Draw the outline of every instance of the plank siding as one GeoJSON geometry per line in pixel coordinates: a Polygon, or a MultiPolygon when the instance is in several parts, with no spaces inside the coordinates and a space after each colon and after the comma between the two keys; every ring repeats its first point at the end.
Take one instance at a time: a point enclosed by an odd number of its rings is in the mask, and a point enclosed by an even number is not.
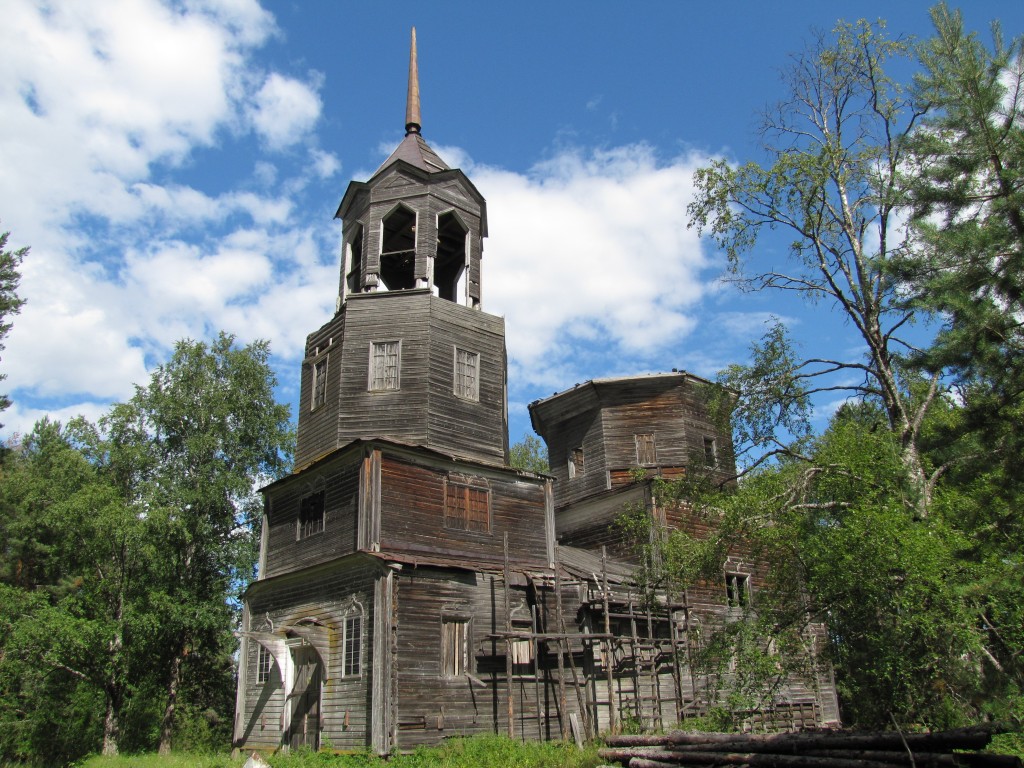
{"type": "Polygon", "coordinates": [[[636,554],[625,542],[619,520],[621,516],[639,508],[648,509],[649,491],[647,486],[637,484],[611,492],[606,492],[574,505],[559,510],[556,514],[556,528],[559,543],[599,553],[602,546],[607,547],[609,555],[627,562],[636,562],[636,554]]]}
{"type": "Polygon", "coordinates": [[[295,466],[300,468],[355,439],[382,437],[501,465],[507,453],[506,416],[506,356],[503,319],[432,296],[427,289],[350,295],[337,318],[308,338],[300,396],[300,423],[295,466]],[[371,344],[385,341],[400,341],[400,385],[398,390],[369,391],[371,344]],[[475,403],[454,395],[455,346],[479,354],[479,399],[475,403]],[[315,362],[326,355],[328,359],[326,404],[311,410],[315,362]]]}
{"type": "Polygon", "coordinates": [[[558,508],[604,490],[607,485],[605,474],[602,427],[598,410],[589,410],[555,425],[545,437],[548,447],[551,474],[556,478],[555,489],[555,506],[558,508]],[[583,471],[570,478],[569,466],[572,449],[583,448],[583,471]]]}
{"type": "MultiPolygon", "coordinates": [[[[321,571],[315,579],[286,577],[269,589],[270,583],[262,584],[249,595],[250,630],[272,631],[283,637],[288,627],[307,624],[321,627],[328,637],[328,654],[324,661],[321,701],[321,739],[326,738],[338,749],[364,749],[369,745],[370,729],[368,702],[375,663],[372,630],[374,623],[374,585],[380,571],[376,564],[348,558],[329,571],[321,571]],[[343,641],[345,616],[357,614],[362,618],[361,669],[359,676],[344,676],[343,641]]],[[[284,730],[286,698],[282,669],[278,663],[273,665],[269,681],[259,684],[257,674],[259,642],[246,637],[244,647],[245,678],[250,682],[244,699],[239,742],[250,748],[276,749],[283,745],[286,735],[284,730]]]]}
{"type": "Polygon", "coordinates": [[[500,464],[504,462],[507,446],[505,423],[506,383],[506,351],[503,319],[432,296],[430,300],[430,400],[427,414],[429,443],[432,447],[459,455],[500,464]],[[458,397],[454,391],[454,364],[456,347],[479,355],[479,397],[476,402],[458,397]]]}
{"type": "MultiPolygon", "coordinates": [[[[401,574],[398,592],[401,617],[397,629],[398,688],[403,693],[398,703],[397,748],[405,749],[434,744],[449,736],[479,733],[507,733],[507,699],[509,690],[505,664],[506,642],[494,636],[504,628],[503,582],[498,574],[470,573],[421,568],[401,574]],[[471,617],[470,668],[466,674],[446,677],[443,664],[442,623],[445,618],[471,617]]],[[[515,733],[521,738],[536,739],[558,738],[561,732],[557,685],[553,658],[542,655],[538,674],[514,674],[512,689],[515,733]]],[[[530,612],[526,591],[513,586],[509,600],[513,617],[528,627],[530,612]]],[[[568,712],[578,711],[574,701],[566,703],[568,712]]],[[[548,606],[540,604],[542,621],[548,606]]]]}
{"type": "Polygon", "coordinates": [[[557,478],[555,502],[556,508],[573,504],[607,488],[619,487],[633,481],[632,470],[639,467],[635,436],[642,434],[655,436],[656,462],[643,464],[649,476],[677,477],[695,462],[703,468],[705,436],[715,439],[720,463],[715,470],[723,477],[733,473],[731,434],[720,432],[711,419],[701,395],[700,383],[686,373],[589,382],[530,405],[534,427],[547,443],[552,474],[557,478]],[[572,448],[583,446],[585,469],[582,477],[569,478],[568,462],[572,448]]]}
{"type": "MultiPolygon", "coordinates": [[[[343,250],[339,309],[329,321],[308,336],[302,368],[295,473],[266,487],[259,577],[244,594],[235,745],[270,750],[289,746],[288,722],[305,699],[293,694],[297,660],[321,659],[320,736],[336,749],[392,753],[462,734],[510,732],[523,739],[560,739],[570,720],[591,720],[591,734],[630,722],[667,730],[681,716],[702,715],[721,703],[733,681],[729,669],[703,677],[687,665],[688,651],[706,636],[689,627],[720,628],[743,615],[728,599],[741,577],[753,610],[766,574],[748,544],[734,543],[719,575],[646,604],[629,576],[637,560],[618,522],[624,512],[648,515],[656,537],[676,528],[698,538],[711,535],[718,521],[684,503],[657,507],[651,481],[701,471],[733,473],[730,434],[718,432],[707,411],[700,378],[678,373],[590,381],[530,405],[532,425],[546,441],[553,479],[507,468],[507,360],[504,319],[481,312],[483,239],[487,234],[486,203],[462,171],[438,169],[406,146],[367,182],[352,182],[337,210],[348,242],[361,230],[361,273],[356,289],[348,291],[343,250]],[[395,265],[409,289],[388,291],[380,280],[382,220],[400,204],[415,213],[411,275],[395,265]],[[435,295],[432,283],[439,242],[438,219],[451,213],[466,227],[464,293],[452,302],[435,295]],[[397,389],[370,391],[371,352],[375,342],[400,342],[397,389]],[[345,616],[360,617],[360,671],[345,676],[345,616]],[[477,355],[477,396],[455,385],[457,349],[477,355]],[[323,403],[313,403],[317,365],[327,364],[323,403]],[[260,647],[275,655],[268,679],[259,681],[260,647]],[[705,440],[714,440],[718,465],[705,468],[705,440]],[[323,526],[315,513],[323,493],[323,526]],[[532,664],[523,663],[526,648],[533,648],[532,664]],[[455,654],[464,639],[469,656],[455,654]],[[605,635],[605,610],[614,634],[605,635]]],[[[788,679],[777,710],[749,714],[751,727],[773,722],[804,725],[838,721],[835,686],[827,670],[815,670],[808,679],[788,679]]],[[[827,641],[823,626],[811,625],[806,642],[821,649],[827,641]]]]}
{"type": "Polygon", "coordinates": [[[453,463],[432,466],[385,454],[382,459],[381,482],[381,549],[385,551],[450,557],[462,561],[499,563],[503,557],[503,534],[509,532],[512,559],[518,564],[534,567],[546,567],[547,554],[544,480],[522,478],[509,472],[483,472],[481,468],[453,463]],[[468,477],[487,486],[489,494],[491,528],[489,532],[458,530],[445,527],[445,482],[451,471],[461,478],[468,477]]]}
{"type": "Polygon", "coordinates": [[[345,313],[340,313],[320,329],[307,337],[304,360],[301,371],[295,463],[295,467],[301,467],[337,447],[337,426],[342,375],[342,350],[345,322],[345,313]],[[314,364],[325,357],[328,365],[325,404],[313,409],[314,364]]]}
{"type": "Polygon", "coordinates": [[[429,338],[429,292],[422,290],[388,293],[366,294],[351,297],[346,304],[346,332],[343,351],[339,418],[336,447],[360,438],[385,437],[412,444],[427,445],[427,433],[425,415],[428,404],[429,360],[427,349],[429,338]],[[398,390],[369,391],[369,374],[371,343],[400,340],[400,377],[398,390]]]}
{"type": "Polygon", "coordinates": [[[355,552],[357,541],[360,455],[342,456],[298,477],[295,481],[277,486],[265,495],[268,525],[264,565],[260,578],[268,578],[355,552]],[[325,491],[323,531],[302,539],[298,538],[298,516],[302,497],[321,490],[325,491]]]}

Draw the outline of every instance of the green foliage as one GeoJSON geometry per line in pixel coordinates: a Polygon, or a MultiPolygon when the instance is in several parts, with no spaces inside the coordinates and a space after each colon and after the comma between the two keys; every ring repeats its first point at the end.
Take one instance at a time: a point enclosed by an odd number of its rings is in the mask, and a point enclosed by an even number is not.
{"type": "MultiPolygon", "coordinates": [[[[386,760],[371,754],[334,754],[325,750],[318,752],[303,749],[263,756],[274,768],[384,768],[477,768],[481,766],[501,766],[505,768],[593,768],[601,763],[595,744],[580,751],[575,745],[556,742],[520,742],[501,736],[486,735],[451,739],[436,747],[421,747],[410,753],[392,755],[386,760]]],[[[207,768],[236,768],[244,762],[246,755],[233,759],[224,754],[212,755],[189,753],[175,753],[169,756],[141,755],[109,758],[96,756],[80,763],[80,768],[207,768]]]]}
{"type": "Polygon", "coordinates": [[[963,29],[961,15],[941,4],[931,11],[936,35],[918,47],[922,70],[914,80],[918,99],[932,108],[922,129],[911,136],[906,174],[914,216],[913,223],[919,246],[896,265],[896,272],[912,291],[909,296],[912,307],[941,315],[946,319],[936,343],[922,355],[926,364],[938,369],[948,366],[967,373],[981,374],[1006,397],[1020,391],[1023,374],[1019,365],[1007,364],[1024,350],[1024,330],[1019,319],[1024,304],[1024,126],[1024,37],[1005,45],[998,24],[994,24],[991,49],[963,29]]]}
{"type": "Polygon", "coordinates": [[[393,756],[387,763],[398,768],[473,768],[490,765],[514,768],[591,768],[601,763],[593,746],[581,752],[574,745],[558,742],[521,742],[501,736],[476,736],[468,738],[452,739],[435,748],[420,748],[410,755],[393,756]]]}
{"type": "Polygon", "coordinates": [[[534,435],[524,434],[522,440],[512,445],[509,452],[509,465],[514,468],[547,475],[550,471],[546,448],[540,439],[534,435]]]}
{"type": "Polygon", "coordinates": [[[929,488],[916,433],[935,392],[923,399],[909,398],[900,358],[911,345],[900,334],[916,317],[899,284],[891,278],[891,264],[904,257],[911,245],[901,226],[906,193],[901,174],[905,142],[915,129],[920,107],[908,89],[885,74],[887,63],[910,60],[913,51],[908,41],[886,37],[883,24],[839,23],[831,37],[819,36],[807,51],[795,56],[786,74],[790,97],[764,114],[761,133],[765,163],[750,162],[737,167],[718,160],[695,173],[696,196],[688,208],[691,226],[709,234],[726,253],[732,278],[744,290],[773,290],[810,303],[825,301],[842,315],[859,338],[860,348],[851,356],[801,357],[777,322],[754,350],[753,363],[725,371],[722,382],[740,393],[736,410],[739,451],[752,455],[747,469],[771,458],[800,455],[806,427],[808,397],[826,393],[874,399],[881,405],[890,430],[899,437],[901,457],[910,484],[906,502],[921,516],[928,514],[929,488]],[[765,229],[780,230],[793,237],[787,265],[759,259],[754,247],[765,229]]]}
{"type": "Polygon", "coordinates": [[[6,758],[61,765],[96,749],[137,751],[173,740],[195,751],[213,750],[228,741],[233,705],[234,599],[252,575],[256,548],[253,528],[260,506],[254,488],[286,470],[292,440],[287,408],[273,402],[274,380],[265,343],[239,348],[223,334],[211,345],[184,341],[129,402],[115,406],[98,427],[78,418],[65,426],[44,420],[11,451],[0,471],[0,624],[0,753],[6,758]]]}
{"type": "Polygon", "coordinates": [[[244,758],[233,758],[227,753],[215,754],[182,752],[169,755],[146,754],[142,753],[120,756],[93,756],[76,763],[77,768],[240,768],[244,762],[244,758]]]}
{"type": "MultiPolygon", "coordinates": [[[[10,316],[19,313],[26,300],[18,296],[17,291],[20,281],[20,266],[24,257],[30,250],[26,247],[14,251],[6,248],[10,232],[2,232],[0,236],[0,352],[4,349],[3,341],[12,327],[10,316]]],[[[4,410],[10,406],[10,401],[7,395],[0,395],[0,411],[4,410]]],[[[0,382],[6,378],[6,374],[0,374],[0,382]]]]}
{"type": "Polygon", "coordinates": [[[759,343],[751,346],[751,362],[746,365],[732,365],[718,375],[719,387],[709,392],[707,398],[712,407],[712,413],[723,413],[730,402],[728,423],[732,424],[736,457],[741,464],[756,466],[767,458],[799,452],[801,443],[810,436],[811,407],[805,377],[800,374],[801,364],[795,347],[783,323],[776,321],[765,333],[759,343]]]}
{"type": "MultiPolygon", "coordinates": [[[[745,290],[779,290],[807,302],[826,301],[842,313],[863,342],[861,358],[807,359],[777,322],[753,349],[750,363],[725,370],[708,402],[732,416],[744,476],[737,485],[713,489],[692,480],[671,490],[672,498],[691,498],[716,532],[704,541],[673,534],[664,547],[668,575],[690,584],[719,570],[724,553],[739,540],[751,543],[772,574],[757,596],[757,626],[735,626],[710,637],[719,654],[742,652],[761,636],[799,629],[811,618],[829,623],[828,647],[848,724],[878,726],[898,721],[946,726],[986,717],[1013,719],[1024,681],[1024,530],[1019,513],[1024,481],[1018,466],[1024,443],[1017,425],[1024,416],[1024,277],[1024,38],[1005,44],[996,24],[990,47],[964,31],[960,15],[941,5],[932,10],[936,36],[917,45],[885,37],[882,25],[840,23],[831,38],[820,36],[786,73],[791,97],[763,116],[764,164],[715,162],[698,172],[690,222],[724,249],[733,279],[745,290]],[[809,430],[809,399],[824,393],[849,395],[823,435],[809,430]],[[763,262],[754,247],[765,228],[793,235],[787,266],[763,262]],[[934,343],[918,349],[899,334],[922,318],[940,324],[934,343]],[[921,70],[911,85],[887,77],[887,64],[916,58],[921,70]]],[[[770,670],[753,657],[748,665],[767,680],[770,670]]]]}

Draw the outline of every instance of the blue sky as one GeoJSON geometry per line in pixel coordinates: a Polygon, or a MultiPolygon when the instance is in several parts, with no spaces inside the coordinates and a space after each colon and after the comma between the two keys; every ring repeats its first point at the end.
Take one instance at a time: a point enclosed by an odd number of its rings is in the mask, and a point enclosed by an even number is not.
{"type": "MultiPolygon", "coordinates": [[[[928,2],[795,2],[381,3],[230,0],[77,0],[68,3],[7,0],[0,35],[0,225],[15,247],[30,245],[20,294],[29,302],[16,320],[0,364],[14,406],[2,415],[4,438],[27,430],[44,414],[63,420],[79,413],[95,419],[113,402],[128,398],[181,337],[209,339],[223,328],[244,341],[266,337],[272,343],[281,399],[295,404],[304,336],[332,316],[337,289],[341,226],[332,217],[350,179],[366,180],[402,138],[410,26],[417,26],[424,136],[449,164],[464,169],[487,199],[491,231],[484,250],[484,310],[505,316],[510,357],[510,435],[516,441],[530,428],[525,404],[586,379],[680,368],[708,377],[731,362],[742,362],[769,315],[783,316],[807,346],[853,350],[849,329],[824,305],[808,309],[773,296],[742,295],[720,282],[721,258],[685,227],[692,172],[711,156],[757,160],[757,112],[783,96],[779,72],[815,29],[830,30],[838,18],[886,18],[891,35],[929,35],[928,2]]],[[[1012,36],[1024,30],[1024,3],[977,0],[962,8],[967,26],[986,35],[993,18],[1012,36]]],[[[761,249],[783,259],[786,244],[767,241],[761,249]]]]}

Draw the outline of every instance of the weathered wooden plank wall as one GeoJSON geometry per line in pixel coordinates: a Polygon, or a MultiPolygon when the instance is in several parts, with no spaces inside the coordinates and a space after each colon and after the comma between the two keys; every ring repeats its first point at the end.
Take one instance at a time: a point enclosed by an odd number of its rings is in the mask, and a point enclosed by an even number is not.
{"type": "Polygon", "coordinates": [[[265,496],[265,507],[268,513],[268,533],[265,566],[259,578],[267,578],[342,556],[356,551],[357,520],[357,505],[359,489],[359,464],[363,458],[360,452],[352,452],[335,458],[298,478],[296,482],[282,484],[268,491],[265,496]],[[325,518],[323,531],[302,539],[298,539],[297,526],[300,504],[303,497],[319,490],[325,490],[324,512],[325,518]]]}
{"type": "MultiPolygon", "coordinates": [[[[336,562],[333,568],[323,569],[313,578],[297,578],[277,580],[273,589],[263,594],[256,588],[249,597],[251,628],[267,629],[271,625],[278,630],[304,622],[311,622],[327,629],[330,651],[324,663],[321,715],[322,734],[338,749],[362,749],[369,745],[369,694],[374,665],[373,646],[370,629],[373,625],[374,584],[381,570],[376,564],[350,559],[336,562]],[[362,618],[361,669],[359,676],[344,676],[342,649],[345,616],[357,613],[362,618]]],[[[261,684],[257,682],[258,642],[246,640],[246,678],[251,682],[244,702],[242,739],[249,748],[276,748],[282,744],[284,711],[288,705],[279,667],[275,663],[269,680],[261,684]]]]}
{"type": "Polygon", "coordinates": [[[436,462],[431,465],[422,459],[418,462],[385,454],[382,467],[381,512],[381,550],[452,558],[453,562],[500,563],[502,558],[502,536],[507,530],[513,543],[513,559],[517,565],[542,568],[547,566],[547,550],[545,532],[545,481],[521,478],[510,472],[489,470],[485,467],[436,462]],[[449,473],[456,470],[460,479],[473,476],[490,490],[491,531],[487,532],[451,529],[444,526],[445,483],[449,473]]]}

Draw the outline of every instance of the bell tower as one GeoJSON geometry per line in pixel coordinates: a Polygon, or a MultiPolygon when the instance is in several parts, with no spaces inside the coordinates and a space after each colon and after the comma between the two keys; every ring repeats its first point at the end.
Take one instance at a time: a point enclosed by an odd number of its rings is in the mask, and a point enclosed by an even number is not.
{"type": "Polygon", "coordinates": [[[483,312],[481,269],[483,238],[487,236],[486,202],[462,170],[450,168],[422,137],[416,35],[412,30],[404,140],[367,182],[351,181],[335,216],[342,220],[342,253],[337,310],[330,322],[308,336],[303,366],[296,460],[297,469],[358,438],[384,438],[434,449],[450,455],[503,465],[507,458],[507,367],[503,319],[483,312]]]}

